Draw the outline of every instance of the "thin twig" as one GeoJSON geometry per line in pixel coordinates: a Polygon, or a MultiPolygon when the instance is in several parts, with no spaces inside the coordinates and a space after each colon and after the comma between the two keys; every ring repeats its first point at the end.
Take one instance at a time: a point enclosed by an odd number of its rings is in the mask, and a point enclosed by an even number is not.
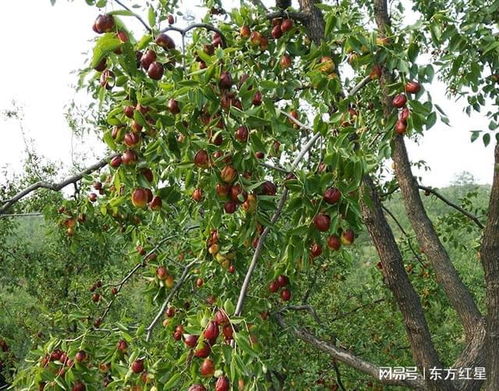
{"type": "Polygon", "coordinates": [[[421,185],[418,185],[418,188],[434,195],[448,205],[457,210],[464,215],[473,221],[480,229],[484,229],[485,227],[476,216],[475,216],[458,205],[449,200],[442,195],[434,189],[433,188],[421,185]]]}
{"type": "Polygon", "coordinates": [[[195,28],[203,28],[210,31],[215,32],[219,34],[222,40],[222,44],[224,48],[227,47],[227,41],[225,36],[222,31],[212,25],[204,23],[196,23],[191,25],[184,29],[179,28],[174,26],[169,26],[161,30],[160,32],[163,33],[170,31],[174,31],[179,32],[182,36],[183,37],[191,30],[195,28]]]}
{"type": "Polygon", "coordinates": [[[186,265],[182,274],[178,282],[172,289],[169,294],[164,301],[160,309],[155,317],[147,328],[146,341],[150,341],[154,327],[155,327],[165,310],[167,306],[175,294],[182,286],[186,280],[190,270],[199,260],[195,259],[187,265],[186,265]]]}
{"type": "Polygon", "coordinates": [[[27,217],[38,217],[44,215],[40,212],[33,212],[31,213],[23,213],[5,214],[0,214],[0,219],[3,218],[8,218],[27,217]]]}
{"type": "Polygon", "coordinates": [[[383,205],[382,204],[382,209],[392,218],[401,231],[403,235],[407,238],[408,244],[410,249],[413,254],[423,267],[424,268],[426,268],[423,261],[419,255],[415,250],[412,245],[411,239],[407,232],[404,229],[401,224],[392,212],[387,208],[383,205]]]}
{"type": "Polygon", "coordinates": [[[115,0],[116,3],[126,10],[132,13],[134,17],[140,21],[142,25],[146,28],[149,33],[152,33],[152,29],[148,25],[140,16],[132,11],[129,7],[124,4],[119,0],[115,0]]]}
{"type": "Polygon", "coordinates": [[[343,313],[330,320],[330,322],[334,322],[338,320],[342,319],[362,309],[385,301],[385,300],[386,299],[382,298],[366,304],[363,304],[355,308],[350,311],[343,313]]]}
{"type": "Polygon", "coordinates": [[[321,323],[320,317],[319,317],[317,312],[313,306],[309,305],[291,305],[283,307],[276,312],[281,313],[292,310],[297,311],[306,311],[310,313],[316,322],[320,325],[321,323]]]}

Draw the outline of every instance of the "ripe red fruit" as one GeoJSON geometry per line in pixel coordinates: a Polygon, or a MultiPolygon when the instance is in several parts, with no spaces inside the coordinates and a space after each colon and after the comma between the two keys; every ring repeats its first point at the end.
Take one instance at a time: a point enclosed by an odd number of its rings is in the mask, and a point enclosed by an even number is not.
{"type": "Polygon", "coordinates": [[[182,332],[181,332],[177,330],[173,333],[173,339],[177,341],[180,341],[182,338],[182,332]]]}
{"type": "Polygon", "coordinates": [[[173,99],[170,99],[168,102],[167,107],[169,111],[173,114],[177,114],[180,113],[180,108],[177,100],[173,99]]]}
{"type": "Polygon", "coordinates": [[[199,384],[194,384],[189,387],[188,391],[207,391],[205,387],[203,385],[199,384]]]}
{"type": "Polygon", "coordinates": [[[247,127],[245,126],[241,126],[236,130],[235,134],[235,138],[240,142],[246,142],[248,139],[249,132],[247,127]]]}
{"type": "Polygon", "coordinates": [[[269,181],[265,181],[261,186],[261,192],[263,195],[267,195],[272,196],[276,194],[277,190],[277,188],[275,184],[269,181]]]}
{"type": "Polygon", "coordinates": [[[146,205],[148,201],[148,194],[146,190],[147,189],[140,188],[136,188],[132,193],[131,197],[132,203],[135,207],[140,208],[144,208],[146,205]]]}
{"type": "Polygon", "coordinates": [[[77,382],[73,385],[72,390],[73,391],[85,391],[86,389],[86,387],[84,383],[80,382],[77,382]]]}
{"type": "Polygon", "coordinates": [[[237,209],[237,203],[233,201],[228,201],[224,203],[224,209],[226,213],[231,214],[235,213],[235,212],[237,209]]]}
{"type": "Polygon", "coordinates": [[[221,89],[229,89],[232,87],[233,81],[232,83],[232,78],[230,73],[226,71],[223,71],[220,76],[219,85],[221,89]]]}
{"type": "Polygon", "coordinates": [[[87,355],[85,351],[81,350],[77,352],[75,356],[75,361],[79,362],[83,362],[87,357],[87,355]]]}
{"type": "Polygon", "coordinates": [[[274,293],[278,291],[280,287],[279,283],[278,283],[276,279],[269,284],[269,291],[272,293],[274,293]]]}
{"type": "Polygon", "coordinates": [[[330,226],[330,217],[327,215],[323,214],[319,214],[314,217],[314,224],[317,229],[322,232],[325,232],[329,230],[330,226]]]}
{"type": "Polygon", "coordinates": [[[192,199],[197,202],[200,202],[202,200],[203,194],[202,189],[198,188],[197,188],[193,191],[192,195],[192,199]]]}
{"type": "Polygon", "coordinates": [[[260,106],[262,103],[262,95],[260,91],[257,91],[253,97],[252,102],[253,105],[256,106],[260,106]]]}
{"type": "Polygon", "coordinates": [[[130,105],[129,106],[125,106],[124,111],[125,116],[129,118],[133,118],[134,113],[135,109],[135,107],[130,105]]]}
{"type": "Polygon", "coordinates": [[[130,368],[132,371],[132,372],[137,374],[143,372],[144,370],[144,363],[142,359],[140,359],[133,361],[130,368]]]}
{"type": "Polygon", "coordinates": [[[218,196],[222,198],[227,197],[229,193],[231,186],[228,184],[226,184],[218,183],[215,189],[218,196]]]}
{"type": "Polygon", "coordinates": [[[255,46],[259,46],[261,43],[263,37],[262,37],[261,33],[257,31],[253,31],[252,33],[251,31],[250,39],[251,43],[255,46]]]}
{"type": "Polygon", "coordinates": [[[228,269],[228,272],[232,274],[233,273],[236,271],[235,266],[231,264],[228,269]]]}
{"type": "Polygon", "coordinates": [[[138,159],[138,157],[135,151],[131,150],[127,150],[122,154],[121,158],[122,162],[126,165],[131,165],[136,163],[138,159]]]}
{"type": "Polygon", "coordinates": [[[94,26],[95,30],[99,33],[103,33],[112,31],[115,27],[115,23],[114,19],[112,15],[105,14],[103,15],[99,15],[95,21],[94,26]]]}
{"type": "Polygon", "coordinates": [[[168,274],[167,270],[165,266],[159,266],[156,270],[156,276],[157,276],[159,280],[164,280],[167,278],[168,274]]]}
{"type": "Polygon", "coordinates": [[[162,207],[162,201],[160,197],[158,196],[154,196],[150,202],[148,204],[151,210],[157,211],[161,209],[162,207]]]}
{"type": "Polygon", "coordinates": [[[249,38],[251,34],[251,31],[249,27],[245,25],[240,28],[240,36],[243,38],[249,38]]]}
{"type": "Polygon", "coordinates": [[[137,146],[140,142],[141,141],[139,133],[134,133],[130,132],[130,133],[125,134],[123,141],[125,145],[129,147],[133,147],[137,146]]]}
{"type": "Polygon", "coordinates": [[[215,386],[215,391],[228,391],[230,386],[230,383],[228,378],[224,376],[222,376],[218,378],[216,383],[215,386]]]}
{"type": "Polygon", "coordinates": [[[288,55],[284,55],[280,58],[280,62],[279,63],[282,69],[285,69],[291,67],[292,63],[291,57],[288,56],[288,55]]]}
{"type": "Polygon", "coordinates": [[[404,107],[401,111],[399,115],[399,120],[405,121],[409,118],[410,114],[410,109],[406,107],[404,107]]]}
{"type": "Polygon", "coordinates": [[[347,230],[343,232],[341,236],[341,240],[342,244],[347,245],[349,245],[353,243],[355,238],[355,235],[353,231],[354,230],[348,229],[347,230]]]}
{"type": "Polygon", "coordinates": [[[403,94],[399,94],[394,97],[392,101],[392,105],[397,108],[401,108],[405,105],[407,101],[407,97],[403,94]]]}
{"type": "Polygon", "coordinates": [[[289,289],[285,289],[281,291],[280,296],[283,301],[289,301],[291,298],[291,291],[289,289]]]}
{"type": "Polygon", "coordinates": [[[205,329],[203,333],[204,337],[209,340],[215,339],[218,337],[219,333],[219,329],[218,325],[216,321],[210,321],[205,329]]]}
{"type": "Polygon", "coordinates": [[[175,44],[172,38],[166,34],[162,33],[156,37],[155,42],[155,43],[161,47],[166,50],[170,50],[175,48],[175,44]]]}
{"type": "Polygon", "coordinates": [[[310,248],[310,253],[312,257],[317,257],[321,255],[322,253],[322,249],[321,245],[317,243],[313,243],[310,248]]]}
{"type": "Polygon", "coordinates": [[[92,301],[95,302],[99,302],[101,298],[101,297],[98,293],[94,293],[92,296],[92,301]]]}
{"type": "Polygon", "coordinates": [[[283,287],[287,285],[289,283],[289,279],[286,275],[282,275],[282,274],[277,277],[276,282],[278,283],[279,287],[283,287]]]}
{"type": "Polygon", "coordinates": [[[201,365],[200,370],[201,375],[204,377],[212,377],[215,371],[214,362],[210,359],[206,358],[201,365]]]}
{"type": "Polygon", "coordinates": [[[170,307],[172,306],[168,307],[166,311],[165,310],[165,315],[170,318],[174,317],[176,312],[175,307],[170,307]]]}
{"type": "Polygon", "coordinates": [[[184,341],[185,345],[191,348],[193,348],[197,345],[198,339],[199,337],[196,335],[186,335],[184,339],[184,341]]]}
{"type": "Polygon", "coordinates": [[[174,16],[170,14],[170,16],[169,14],[167,20],[170,25],[173,24],[174,24],[175,20],[174,16]]]}
{"type": "Polygon", "coordinates": [[[336,235],[332,235],[328,237],[327,242],[328,247],[333,250],[337,251],[339,250],[341,246],[341,242],[339,237],[336,235]]]}
{"type": "Polygon", "coordinates": [[[263,35],[260,39],[260,43],[259,45],[261,50],[263,51],[267,49],[269,44],[268,39],[264,36],[263,35]]]}
{"type": "Polygon", "coordinates": [[[219,325],[223,325],[229,322],[229,320],[226,313],[222,310],[221,309],[217,310],[214,316],[214,322],[219,325]]]}
{"type": "Polygon", "coordinates": [[[405,92],[415,94],[419,92],[421,88],[421,85],[417,82],[413,81],[409,81],[405,86],[405,92]]]}
{"type": "Polygon", "coordinates": [[[129,39],[128,34],[124,31],[118,31],[116,35],[118,39],[119,39],[121,43],[125,43],[129,41],[129,39]]]}
{"type": "Polygon", "coordinates": [[[228,324],[223,327],[223,333],[225,340],[228,340],[233,339],[233,327],[229,324],[228,324]]]}
{"type": "Polygon", "coordinates": [[[286,19],[282,21],[281,26],[280,26],[283,33],[286,32],[290,31],[293,27],[293,21],[290,19],[286,19]]]}
{"type": "Polygon", "coordinates": [[[97,194],[92,192],[88,196],[89,201],[92,202],[96,202],[98,197],[97,194]]]}
{"type": "Polygon", "coordinates": [[[106,58],[104,58],[94,67],[94,71],[95,70],[99,72],[103,72],[105,70],[107,66],[107,62],[106,58]]]}
{"type": "Polygon", "coordinates": [[[395,132],[400,135],[402,135],[406,132],[407,126],[407,124],[405,120],[402,120],[400,119],[396,122],[395,127],[395,132]]]}
{"type": "Polygon", "coordinates": [[[142,55],[140,59],[140,63],[143,68],[147,70],[152,63],[155,62],[157,57],[155,52],[152,50],[148,50],[142,55]]]}
{"type": "Polygon", "coordinates": [[[160,80],[162,77],[164,73],[164,68],[162,64],[157,62],[152,62],[148,68],[147,73],[150,78],[154,80],[160,80]]]}
{"type": "Polygon", "coordinates": [[[247,198],[248,197],[247,192],[242,190],[242,188],[240,184],[236,184],[230,187],[230,197],[232,201],[239,202],[241,201],[239,196],[242,195],[242,201],[244,202],[247,198]]]}
{"type": "Polygon", "coordinates": [[[237,176],[237,172],[234,167],[230,166],[225,166],[221,171],[220,175],[223,182],[228,183],[233,183],[237,176]]]}
{"type": "Polygon", "coordinates": [[[202,287],[204,283],[204,280],[202,278],[198,278],[196,281],[197,288],[198,287],[202,287]]]}
{"type": "Polygon", "coordinates": [[[211,352],[211,348],[209,344],[205,342],[202,342],[200,347],[194,351],[194,356],[200,358],[205,358],[209,356],[211,352]]]}
{"type": "Polygon", "coordinates": [[[203,52],[210,56],[214,54],[215,50],[215,46],[212,44],[205,44],[203,47],[203,52]]]}
{"type": "Polygon", "coordinates": [[[341,197],[341,193],[339,189],[335,188],[329,188],[327,189],[326,189],[323,195],[323,198],[325,202],[329,204],[333,204],[337,203],[340,199],[341,197]]]}
{"type": "Polygon", "coordinates": [[[128,345],[126,341],[124,340],[120,340],[117,344],[117,350],[121,352],[121,353],[125,353],[127,351],[128,345]]]}
{"type": "Polygon", "coordinates": [[[263,152],[260,151],[255,153],[255,157],[258,159],[263,159],[265,155],[263,152]]]}
{"type": "Polygon", "coordinates": [[[149,168],[144,168],[140,170],[141,174],[146,178],[148,182],[153,182],[154,176],[152,170],[149,168]]]}
{"type": "Polygon", "coordinates": [[[275,25],[277,26],[274,26],[271,32],[271,34],[274,39],[278,39],[278,38],[282,37],[283,33],[280,25],[275,25]]]}
{"type": "Polygon", "coordinates": [[[194,157],[194,163],[197,167],[204,168],[208,167],[209,163],[209,157],[208,153],[204,150],[199,150],[194,157]]]}

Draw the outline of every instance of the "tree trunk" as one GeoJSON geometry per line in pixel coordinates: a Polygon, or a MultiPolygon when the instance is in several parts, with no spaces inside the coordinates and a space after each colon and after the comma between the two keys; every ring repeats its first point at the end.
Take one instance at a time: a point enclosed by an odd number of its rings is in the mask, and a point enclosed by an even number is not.
{"type": "MultiPolygon", "coordinates": [[[[390,227],[383,213],[380,201],[372,180],[368,175],[364,177],[362,189],[362,202],[361,206],[363,219],[380,257],[383,272],[389,287],[393,293],[403,317],[413,356],[418,366],[427,370],[432,367],[443,368],[433,345],[432,340],[421,305],[420,300],[411,283],[404,268],[402,257],[390,227]]],[[[426,384],[429,390],[441,391],[454,389],[451,383],[441,380],[428,380],[426,384]]]]}
{"type": "Polygon", "coordinates": [[[493,182],[491,191],[488,215],[488,220],[484,232],[480,253],[483,267],[485,272],[486,290],[486,304],[487,308],[486,325],[486,362],[487,374],[486,391],[499,391],[499,142],[495,148],[495,160],[493,182]]]}

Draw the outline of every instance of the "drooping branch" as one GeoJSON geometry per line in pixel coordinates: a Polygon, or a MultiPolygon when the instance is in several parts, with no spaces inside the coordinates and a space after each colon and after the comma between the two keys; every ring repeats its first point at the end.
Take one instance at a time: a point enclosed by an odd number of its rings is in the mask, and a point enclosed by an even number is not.
{"type": "Polygon", "coordinates": [[[287,18],[298,21],[304,23],[307,21],[308,17],[305,13],[301,12],[283,11],[277,11],[268,14],[266,19],[272,19],[281,17],[282,18],[287,18]]]}
{"type": "Polygon", "coordinates": [[[114,155],[109,157],[105,158],[94,164],[85,169],[77,174],[67,178],[59,183],[49,183],[41,181],[31,185],[27,188],[20,192],[10,199],[2,202],[2,206],[0,208],[0,215],[5,213],[11,206],[26,196],[38,189],[43,188],[48,189],[54,191],[59,191],[65,187],[69,185],[80,181],[83,177],[100,169],[107,165],[112,158],[117,155],[114,155]]]}
{"type": "Polygon", "coordinates": [[[484,229],[484,226],[478,218],[458,205],[449,200],[433,188],[421,185],[418,185],[418,188],[434,195],[445,203],[451,207],[455,209],[473,221],[480,229],[484,229]]]}
{"type": "Polygon", "coordinates": [[[493,391],[499,389],[499,142],[495,147],[495,158],[494,173],[489,203],[488,218],[484,231],[480,252],[482,264],[485,272],[486,290],[486,305],[487,309],[486,324],[487,374],[486,391],[493,391]]]}
{"type": "Polygon", "coordinates": [[[195,264],[200,262],[196,259],[186,265],[180,278],[176,284],[169,293],[165,299],[157,314],[150,324],[146,330],[146,341],[150,341],[151,337],[152,337],[152,333],[155,327],[159,321],[163,313],[165,312],[166,308],[171,301],[174,296],[180,289],[186,281],[188,276],[191,269],[195,264]]]}
{"type": "Polygon", "coordinates": [[[163,29],[159,32],[164,33],[170,31],[175,31],[181,34],[183,38],[185,37],[188,32],[196,28],[203,28],[209,31],[215,32],[215,33],[219,34],[222,40],[222,45],[224,48],[227,47],[227,40],[225,36],[222,31],[210,24],[204,23],[194,23],[183,29],[175,26],[169,26],[163,29]]]}
{"type": "MultiPolygon", "coordinates": [[[[428,257],[434,269],[437,280],[442,286],[450,303],[459,316],[462,323],[468,340],[472,338],[478,324],[480,324],[481,314],[471,294],[461,279],[450,259],[435,230],[432,223],[427,214],[420,196],[417,182],[413,175],[404,140],[403,135],[397,135],[394,140],[392,156],[394,163],[395,173],[401,192],[405,208],[410,222],[416,235],[419,245],[428,257]]],[[[390,23],[388,13],[387,0],[374,0],[375,16],[379,32],[383,35],[390,23]]],[[[384,114],[387,118],[394,113],[387,87],[393,81],[391,76],[385,69],[380,81],[383,97],[383,106],[384,114]]]]}
{"type": "MultiPolygon", "coordinates": [[[[359,371],[367,374],[379,380],[380,368],[377,366],[357,356],[347,350],[320,339],[304,328],[298,328],[287,323],[281,313],[276,313],[274,317],[280,326],[299,339],[307,343],[328,354],[335,359],[359,371]]],[[[383,384],[405,386],[412,389],[425,390],[424,382],[419,376],[418,379],[413,381],[404,380],[384,379],[380,380],[383,384]]]]}

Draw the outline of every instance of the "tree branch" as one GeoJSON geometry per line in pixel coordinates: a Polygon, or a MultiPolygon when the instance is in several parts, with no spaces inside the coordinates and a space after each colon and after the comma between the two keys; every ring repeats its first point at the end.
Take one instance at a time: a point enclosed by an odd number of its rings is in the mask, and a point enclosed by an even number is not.
{"type": "Polygon", "coordinates": [[[132,11],[129,7],[124,4],[119,0],[113,0],[119,5],[126,10],[132,13],[135,18],[140,21],[140,22],[146,29],[149,33],[152,33],[152,30],[144,20],[139,15],[132,11]]]}
{"type": "Polygon", "coordinates": [[[458,205],[449,200],[442,195],[434,189],[433,188],[421,185],[418,185],[418,188],[434,195],[448,205],[453,208],[457,210],[464,215],[470,219],[475,222],[475,223],[480,229],[484,229],[485,227],[476,216],[475,216],[458,205]]]}
{"type": "Polygon", "coordinates": [[[146,330],[146,341],[150,341],[152,334],[153,330],[164,312],[169,303],[173,297],[182,286],[185,282],[188,276],[190,269],[199,261],[196,259],[186,265],[182,274],[178,282],[172,289],[164,301],[157,314],[150,324],[146,330]]]}
{"type": "Polygon", "coordinates": [[[98,170],[103,167],[107,165],[110,159],[117,155],[114,155],[103,159],[91,166],[87,168],[75,175],[67,178],[59,183],[49,183],[41,181],[34,184],[25,189],[17,194],[9,200],[2,202],[2,206],[0,208],[0,215],[5,213],[10,207],[24,197],[36,190],[42,188],[48,189],[54,191],[59,191],[63,188],[82,179],[86,175],[98,170]]]}
{"type": "Polygon", "coordinates": [[[337,316],[330,320],[330,322],[333,322],[344,318],[364,308],[380,303],[386,301],[383,297],[372,302],[361,305],[355,308],[350,311],[343,313],[337,316]]]}
{"type": "MultiPolygon", "coordinates": [[[[369,375],[379,380],[380,368],[373,364],[355,355],[349,351],[340,347],[334,345],[325,341],[321,340],[304,328],[297,328],[294,326],[287,324],[282,314],[276,313],[274,316],[279,325],[284,329],[288,330],[290,333],[299,339],[310,344],[320,350],[328,354],[337,360],[344,363],[349,366],[369,375]]],[[[413,381],[402,380],[384,379],[380,380],[383,384],[405,386],[413,389],[424,390],[425,388],[423,380],[419,376],[418,379],[413,381]]]]}

